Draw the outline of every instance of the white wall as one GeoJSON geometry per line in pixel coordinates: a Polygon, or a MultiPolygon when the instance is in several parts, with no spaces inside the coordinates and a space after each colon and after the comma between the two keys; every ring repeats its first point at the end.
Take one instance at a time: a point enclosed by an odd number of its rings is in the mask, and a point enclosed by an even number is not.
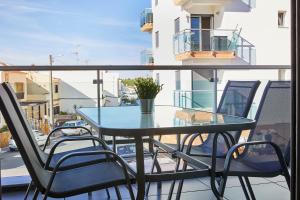
{"type": "MultiPolygon", "coordinates": [[[[158,5],[154,6],[156,1],[152,0],[152,7],[154,18],[154,26],[152,34],[152,42],[155,65],[172,65],[223,64],[229,65],[238,64],[248,64],[239,58],[231,59],[192,59],[184,61],[176,61],[173,50],[174,20],[180,16],[180,31],[190,27],[190,14],[214,14],[214,29],[227,29],[242,28],[241,36],[255,46],[256,52],[255,64],[260,65],[290,65],[290,26],[289,28],[290,20],[290,1],[275,0],[271,3],[267,1],[256,0],[256,6],[251,9],[240,0],[232,0],[224,6],[211,7],[207,6],[189,8],[189,12],[185,11],[182,7],[174,5],[173,0],[164,0],[158,1],[158,5]],[[278,11],[287,11],[285,23],[287,27],[278,28],[278,11]],[[160,34],[160,44],[159,48],[155,48],[155,33],[157,30],[160,34]]],[[[229,80],[255,80],[261,78],[265,80],[277,80],[278,74],[276,70],[272,71],[268,70],[246,71],[225,71],[220,78],[223,86],[229,80]]],[[[172,71],[154,71],[153,76],[156,77],[156,73],[160,73],[160,83],[165,83],[164,90],[157,97],[156,104],[172,104],[173,100],[173,91],[175,88],[175,73],[172,71]]],[[[187,70],[181,72],[181,82],[182,90],[191,90],[191,72],[187,70]]],[[[287,72],[285,77],[289,78],[289,72],[287,72]]]]}
{"type": "Polygon", "coordinates": [[[215,13],[219,12],[219,14],[214,17],[215,24],[215,28],[227,29],[231,29],[237,26],[242,28],[241,36],[248,40],[248,41],[256,46],[256,64],[261,65],[267,65],[274,64],[279,65],[281,64],[286,65],[290,65],[290,27],[288,27],[290,24],[290,1],[275,0],[270,3],[269,1],[256,0],[256,7],[247,11],[247,10],[243,12],[243,6],[240,4],[241,0],[232,0],[232,2],[222,8],[216,9],[215,13]],[[278,28],[278,11],[287,11],[286,16],[286,23],[287,27],[283,28],[278,28]]]}
{"type": "MultiPolygon", "coordinates": [[[[97,77],[96,71],[69,71],[67,72],[54,72],[52,76],[61,79],[59,87],[60,105],[60,110],[66,112],[70,113],[74,113],[74,106],[79,107],[93,107],[97,105],[97,85],[92,83],[97,77]]],[[[107,73],[103,72],[103,76],[104,84],[103,82],[104,90],[104,94],[118,97],[118,79],[119,75],[116,73],[107,73]]]]}
{"type": "MultiPolygon", "coordinates": [[[[180,7],[174,5],[172,0],[164,0],[158,1],[157,7],[155,4],[155,0],[152,0],[153,21],[152,42],[152,46],[155,65],[180,65],[183,63],[180,61],[176,61],[174,56],[173,49],[173,36],[175,32],[174,27],[174,20],[180,16],[180,26],[182,30],[188,27],[188,23],[189,15],[186,11],[182,11],[180,7]],[[159,48],[156,48],[155,43],[155,32],[159,30],[159,48]]],[[[175,87],[175,71],[174,70],[170,71],[153,71],[153,77],[156,78],[156,74],[159,73],[160,84],[164,84],[163,89],[156,98],[156,104],[161,105],[169,105],[173,104],[173,92],[176,88],[175,87]]],[[[184,71],[181,71],[181,79],[184,80],[181,84],[182,89],[190,90],[190,81],[191,73],[188,69],[184,71]]]]}

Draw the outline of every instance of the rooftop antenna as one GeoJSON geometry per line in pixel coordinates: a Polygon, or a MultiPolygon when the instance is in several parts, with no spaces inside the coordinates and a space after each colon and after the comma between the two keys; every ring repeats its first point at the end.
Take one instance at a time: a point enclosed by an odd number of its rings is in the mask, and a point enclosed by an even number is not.
{"type": "Polygon", "coordinates": [[[76,62],[78,65],[80,60],[79,57],[79,47],[82,45],[79,44],[77,45],[76,45],[74,53],[73,51],[72,54],[75,54],[76,58],[76,62]]]}

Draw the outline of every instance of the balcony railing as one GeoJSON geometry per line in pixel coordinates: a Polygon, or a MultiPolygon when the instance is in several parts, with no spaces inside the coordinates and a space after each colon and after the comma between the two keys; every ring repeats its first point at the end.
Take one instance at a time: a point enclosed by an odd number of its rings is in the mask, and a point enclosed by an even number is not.
{"type": "MultiPolygon", "coordinates": [[[[278,74],[290,69],[290,66],[258,65],[203,65],[199,66],[195,65],[125,65],[73,65],[69,66],[63,65],[55,65],[53,66],[18,66],[0,67],[0,73],[4,71],[22,71],[24,72],[37,71],[44,75],[49,71],[49,77],[43,79],[42,85],[50,84],[49,80],[53,78],[60,78],[59,93],[59,98],[55,99],[54,95],[45,94],[46,101],[42,104],[34,104],[30,103],[23,107],[26,111],[26,115],[31,123],[32,127],[43,132],[41,128],[47,125],[54,126],[66,119],[78,119],[74,115],[74,109],[80,107],[107,106],[104,96],[113,96],[120,98],[117,93],[119,88],[119,79],[112,75],[121,71],[133,73],[148,72],[155,69],[155,73],[169,70],[166,76],[160,75],[160,84],[164,84],[163,89],[157,98],[157,104],[171,105],[188,108],[195,107],[207,110],[215,110],[217,103],[217,99],[222,95],[222,90],[228,79],[228,77],[222,79],[219,75],[225,71],[239,70],[238,75],[229,77],[233,80],[260,80],[265,83],[269,80],[276,80],[280,77],[286,80],[290,80],[289,76],[280,75],[278,74]],[[197,84],[188,79],[191,76],[181,76],[181,84],[177,85],[184,90],[174,92],[176,86],[172,78],[174,70],[180,71],[193,70],[211,70],[215,71],[210,79],[208,76],[201,83],[197,84]],[[56,115],[52,115],[50,101],[54,101],[52,108],[59,107],[61,112],[56,115]],[[108,77],[102,74],[107,71],[112,72],[108,77]],[[165,104],[165,100],[170,100],[169,103],[165,104]],[[55,123],[51,123],[53,116],[55,123]],[[40,117],[42,120],[37,123],[40,117]],[[253,76],[248,75],[252,72],[253,76]],[[183,89],[185,87],[191,89],[183,89]],[[46,119],[49,122],[45,123],[46,119]],[[212,80],[219,80],[214,82],[212,80]]],[[[30,181],[27,171],[20,156],[16,156],[18,152],[11,153],[7,152],[3,149],[5,155],[2,164],[3,184],[5,188],[11,187],[22,182],[27,183],[30,181]]],[[[32,87],[32,92],[37,93],[41,91],[41,87],[32,87]]],[[[134,98],[129,92],[128,93],[128,98],[134,98]]],[[[117,102],[115,106],[123,106],[117,102]]],[[[263,86],[258,94],[261,94],[263,86]]],[[[62,145],[63,151],[66,145],[62,145]]],[[[195,79],[200,76],[196,75],[195,79]]]]}
{"type": "Polygon", "coordinates": [[[208,58],[231,59],[238,58],[246,64],[255,64],[256,56],[255,46],[248,41],[240,35],[240,31],[236,30],[218,29],[187,29],[174,35],[173,39],[174,51],[177,60],[183,60],[195,58],[208,58]]]}
{"type": "Polygon", "coordinates": [[[213,96],[214,98],[213,91],[211,90],[195,90],[191,91],[179,90],[175,90],[173,96],[174,94],[174,106],[180,107],[183,108],[200,108],[204,110],[210,110],[211,112],[213,105],[213,96]]]}
{"type": "Polygon", "coordinates": [[[183,9],[189,12],[192,12],[192,8],[194,10],[198,8],[202,8],[202,10],[205,6],[207,9],[211,9],[211,7],[222,6],[231,1],[233,0],[173,0],[174,4],[180,6],[182,6],[183,9]]]}
{"type": "Polygon", "coordinates": [[[151,50],[143,50],[141,53],[141,64],[144,65],[152,65],[154,64],[154,60],[153,55],[151,50]]]}
{"type": "Polygon", "coordinates": [[[191,58],[234,58],[237,48],[237,43],[240,36],[237,30],[224,30],[220,29],[216,30],[210,29],[187,29],[174,35],[173,39],[174,51],[177,60],[183,60],[191,58]]]}
{"type": "Polygon", "coordinates": [[[141,31],[144,32],[151,32],[153,28],[153,16],[152,9],[150,8],[148,8],[144,10],[141,14],[140,23],[141,31]]]}

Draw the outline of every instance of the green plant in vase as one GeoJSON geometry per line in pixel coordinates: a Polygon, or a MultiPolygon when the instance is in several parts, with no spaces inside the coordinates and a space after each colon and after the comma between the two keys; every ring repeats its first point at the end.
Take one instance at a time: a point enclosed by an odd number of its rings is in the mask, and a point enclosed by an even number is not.
{"type": "Polygon", "coordinates": [[[134,82],[134,88],[140,100],[141,109],[142,113],[146,114],[151,113],[153,112],[154,100],[157,95],[162,89],[162,86],[164,85],[160,85],[153,80],[153,78],[136,78],[134,82]]]}

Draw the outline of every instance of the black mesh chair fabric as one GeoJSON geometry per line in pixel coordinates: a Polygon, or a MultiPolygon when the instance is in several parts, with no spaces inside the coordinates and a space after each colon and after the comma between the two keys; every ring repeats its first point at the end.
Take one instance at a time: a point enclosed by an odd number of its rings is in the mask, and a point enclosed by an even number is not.
{"type": "MultiPolygon", "coordinates": [[[[124,173],[124,169],[120,165],[115,162],[109,161],[111,162],[99,162],[101,163],[81,167],[58,172],[54,178],[53,184],[52,184],[48,195],[54,197],[66,197],[110,187],[127,183],[124,173]]],[[[30,138],[24,128],[23,123],[16,110],[7,92],[1,83],[0,88],[0,105],[1,111],[9,129],[15,141],[27,169],[33,181],[41,193],[45,192],[53,172],[45,170],[39,159],[39,157],[30,138]]],[[[128,177],[133,180],[132,176],[128,177]]],[[[101,158],[97,159],[101,161],[101,158]]]]}
{"type": "MultiPolygon", "coordinates": [[[[237,116],[242,117],[247,117],[254,97],[258,87],[261,81],[228,81],[221,98],[219,105],[217,109],[217,113],[221,113],[224,114],[237,116]]],[[[213,142],[214,134],[209,134],[207,138],[201,145],[197,146],[193,146],[191,153],[204,154],[211,155],[212,151],[213,142]]],[[[223,137],[218,137],[218,143],[217,156],[222,156],[226,155],[228,149],[225,142],[223,137]]],[[[241,133],[240,131],[232,131],[228,133],[230,133],[237,142],[239,138],[241,133]]]]}
{"type": "MultiPolygon", "coordinates": [[[[282,81],[280,82],[269,82],[259,107],[256,117],[257,125],[255,129],[251,132],[248,141],[265,141],[272,142],[278,145],[282,152],[287,164],[290,160],[290,139],[291,111],[291,97],[290,82],[286,81],[287,82],[282,81]]],[[[271,145],[263,144],[259,145],[250,146],[246,148],[244,153],[239,157],[239,161],[250,167],[258,170],[263,172],[266,171],[277,171],[281,169],[276,153],[274,149],[271,145]]]]}
{"type": "Polygon", "coordinates": [[[35,184],[40,188],[45,188],[50,178],[51,174],[50,172],[44,170],[42,165],[40,163],[38,155],[34,148],[33,149],[32,142],[29,138],[18,115],[15,111],[14,106],[10,100],[10,99],[3,87],[0,84],[0,100],[1,112],[14,139],[21,155],[31,177],[35,184]]]}
{"type": "MultiPolygon", "coordinates": [[[[18,115],[24,127],[24,129],[32,145],[34,150],[38,156],[38,159],[42,166],[44,166],[47,160],[48,156],[48,154],[41,150],[41,149],[38,145],[31,128],[20,105],[18,101],[15,93],[11,86],[7,83],[2,83],[2,85],[6,91],[9,96],[11,101],[14,106],[14,108],[13,108],[18,115]]],[[[103,150],[102,146],[93,146],[91,141],[91,146],[85,148],[75,149],[74,150],[57,153],[54,154],[52,158],[49,166],[48,169],[53,169],[59,159],[60,159],[67,154],[72,153],[78,151],[84,151],[103,150]]],[[[61,167],[61,170],[67,169],[76,165],[80,165],[84,163],[88,163],[99,160],[99,155],[92,155],[94,156],[86,156],[79,159],[77,158],[73,158],[64,163],[61,167]]],[[[106,157],[104,156],[100,155],[104,158],[106,157]]]]}
{"type": "MultiPolygon", "coordinates": [[[[248,142],[263,141],[273,142],[279,146],[286,162],[289,163],[290,159],[290,139],[291,107],[291,98],[290,81],[270,81],[266,87],[256,114],[255,119],[257,121],[257,125],[255,129],[251,131],[248,138],[248,142]]],[[[244,146],[244,151],[237,158],[232,160],[230,166],[229,175],[237,175],[246,174],[249,176],[272,176],[280,174],[282,169],[274,148],[269,144],[260,144],[256,145],[248,145],[244,146]]],[[[224,158],[217,158],[216,167],[216,172],[223,172],[225,160],[224,158]]],[[[205,163],[211,165],[211,158],[206,157],[192,156],[193,158],[205,163]]]]}

